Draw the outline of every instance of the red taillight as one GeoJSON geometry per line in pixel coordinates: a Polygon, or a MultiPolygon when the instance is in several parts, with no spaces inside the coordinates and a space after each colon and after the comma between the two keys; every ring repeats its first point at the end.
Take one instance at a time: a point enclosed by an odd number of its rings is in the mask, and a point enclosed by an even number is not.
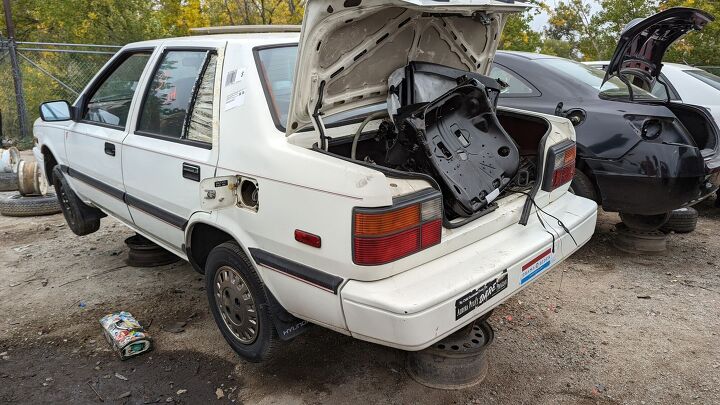
{"type": "Polygon", "coordinates": [[[421,200],[408,202],[390,208],[376,209],[358,208],[354,209],[353,234],[353,261],[359,265],[378,265],[388,263],[410,255],[437,244],[441,242],[442,224],[442,202],[439,195],[435,194],[421,200]]]}
{"type": "Polygon", "coordinates": [[[571,182],[574,176],[575,170],[576,148],[575,142],[571,141],[566,141],[551,147],[548,154],[543,185],[543,190],[550,192],[565,184],[571,182]]]}

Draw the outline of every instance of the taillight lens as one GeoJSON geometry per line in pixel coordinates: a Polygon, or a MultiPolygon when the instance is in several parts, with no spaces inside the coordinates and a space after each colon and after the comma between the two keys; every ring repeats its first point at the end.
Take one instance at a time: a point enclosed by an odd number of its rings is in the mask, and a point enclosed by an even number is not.
{"type": "Polygon", "coordinates": [[[559,187],[572,181],[575,172],[576,144],[572,141],[566,141],[550,147],[545,172],[542,190],[550,192],[559,187]]]}
{"type": "Polygon", "coordinates": [[[353,262],[359,265],[379,265],[389,263],[440,243],[442,231],[442,202],[441,197],[437,192],[432,195],[421,197],[398,203],[389,208],[374,209],[370,208],[355,208],[353,214],[353,262]]]}

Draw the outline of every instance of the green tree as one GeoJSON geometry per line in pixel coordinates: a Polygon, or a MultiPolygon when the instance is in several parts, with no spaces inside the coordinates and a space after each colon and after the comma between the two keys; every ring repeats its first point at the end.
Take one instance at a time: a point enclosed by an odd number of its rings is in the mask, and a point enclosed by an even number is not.
{"type": "Polygon", "coordinates": [[[589,2],[585,0],[562,0],[557,3],[555,8],[550,11],[548,25],[545,31],[546,37],[554,40],[567,42],[573,47],[572,54],[578,55],[587,60],[597,59],[606,54],[607,52],[603,46],[600,38],[603,34],[596,19],[594,19],[591,10],[591,6],[589,2]]]}
{"type": "MultiPolygon", "coordinates": [[[[720,20],[708,24],[702,31],[696,32],[691,32],[673,46],[669,51],[665,60],[669,62],[675,62],[698,66],[720,66],[720,20]]],[[[671,7],[691,7],[700,9],[710,13],[720,19],[720,0],[662,0],[659,6],[659,10],[663,10],[671,7]]]]}
{"type": "Polygon", "coordinates": [[[537,6],[522,13],[513,14],[509,17],[503,31],[500,44],[499,49],[534,52],[538,50],[542,44],[542,40],[541,33],[532,29],[531,24],[534,18],[543,10],[549,10],[548,6],[542,1],[535,0],[531,2],[537,6]]]}

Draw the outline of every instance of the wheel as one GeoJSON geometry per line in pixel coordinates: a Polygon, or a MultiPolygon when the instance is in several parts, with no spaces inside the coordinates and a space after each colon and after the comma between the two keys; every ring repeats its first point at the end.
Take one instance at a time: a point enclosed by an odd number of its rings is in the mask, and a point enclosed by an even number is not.
{"type": "Polygon", "coordinates": [[[63,213],[69,228],[78,236],[82,236],[90,234],[97,231],[100,226],[100,220],[104,215],[101,211],[82,202],[70,187],[62,172],[58,166],[55,166],[52,171],[53,179],[53,184],[63,213]]]}
{"type": "Polygon", "coordinates": [[[659,254],[667,250],[667,243],[668,239],[666,234],[657,230],[647,231],[642,231],[635,229],[628,228],[623,222],[616,225],[616,234],[613,243],[615,247],[627,253],[636,254],[659,254]]]}
{"type": "Polygon", "coordinates": [[[9,172],[0,172],[0,192],[7,191],[18,191],[18,184],[17,173],[9,172]]]}
{"type": "Polygon", "coordinates": [[[0,214],[5,216],[18,217],[25,217],[49,215],[56,214],[61,212],[57,197],[53,194],[42,196],[38,196],[26,197],[18,194],[8,197],[0,198],[0,214]]]}
{"type": "Polygon", "coordinates": [[[574,194],[597,202],[598,200],[597,194],[593,184],[589,177],[582,172],[576,169],[575,174],[571,183],[570,187],[570,191],[574,194]]]}
{"type": "Polygon", "coordinates": [[[648,215],[630,214],[621,212],[619,213],[621,221],[629,228],[640,231],[652,231],[660,229],[670,218],[671,212],[654,215],[648,215]]]}
{"type": "Polygon", "coordinates": [[[677,233],[688,233],[694,231],[696,227],[698,218],[698,213],[694,208],[686,207],[688,208],[683,208],[672,211],[671,215],[667,223],[663,225],[662,230],[666,232],[673,231],[677,233]]]}
{"type": "Polygon", "coordinates": [[[205,268],[206,289],[212,314],[220,330],[228,344],[243,358],[252,362],[260,362],[270,358],[272,350],[278,339],[274,326],[263,283],[252,264],[239,246],[233,242],[226,242],[214,248],[209,254],[205,268]]]}
{"type": "Polygon", "coordinates": [[[128,257],[126,261],[127,264],[134,267],[141,267],[145,268],[161,266],[177,262],[181,259],[172,253],[139,234],[137,234],[126,239],[125,242],[129,248],[128,257]]]}

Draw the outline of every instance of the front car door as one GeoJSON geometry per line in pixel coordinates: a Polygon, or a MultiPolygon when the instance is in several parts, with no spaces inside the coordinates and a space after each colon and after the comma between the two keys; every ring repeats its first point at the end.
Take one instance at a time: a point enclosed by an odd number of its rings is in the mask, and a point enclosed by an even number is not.
{"type": "Polygon", "coordinates": [[[214,176],[218,157],[217,142],[217,121],[219,105],[220,73],[224,41],[203,41],[204,47],[187,47],[187,42],[167,41],[159,52],[159,56],[145,85],[132,131],[126,138],[122,146],[122,164],[127,203],[134,222],[138,228],[146,232],[148,237],[179,254],[183,254],[184,232],[188,220],[192,214],[200,209],[200,180],[214,176]]]}
{"type": "Polygon", "coordinates": [[[67,167],[62,167],[77,194],[84,200],[89,202],[125,222],[132,223],[130,215],[124,200],[124,190],[121,163],[121,144],[127,133],[137,99],[137,89],[152,53],[152,49],[121,50],[95,79],[75,104],[76,112],[75,122],[71,123],[65,134],[65,143],[69,162],[67,167]]]}

